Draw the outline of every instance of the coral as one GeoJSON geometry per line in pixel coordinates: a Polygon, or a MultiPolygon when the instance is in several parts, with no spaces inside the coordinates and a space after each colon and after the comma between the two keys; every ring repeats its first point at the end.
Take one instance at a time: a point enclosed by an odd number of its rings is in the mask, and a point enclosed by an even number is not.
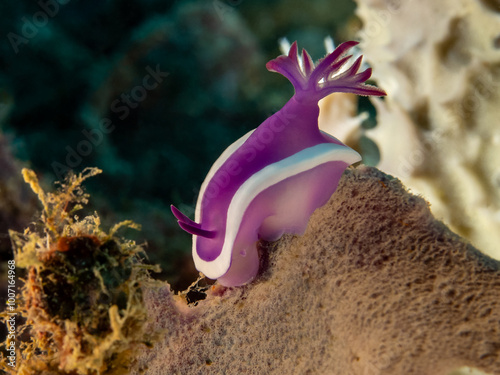
{"type": "MultiPolygon", "coordinates": [[[[17,350],[17,365],[11,373],[28,374],[38,373],[79,374],[125,374],[132,358],[130,354],[138,345],[150,345],[155,336],[143,330],[147,315],[143,303],[142,288],[149,282],[148,271],[157,269],[141,263],[142,248],[133,242],[118,238],[115,233],[123,226],[138,228],[134,223],[127,221],[117,224],[107,233],[100,228],[100,218],[95,214],[80,219],[74,214],[89,200],[80,185],[84,180],[99,173],[98,168],[86,169],[78,175],[70,174],[56,193],[44,193],[33,170],[23,169],[23,177],[37,195],[43,207],[40,219],[35,228],[28,228],[22,233],[11,231],[16,268],[27,270],[27,277],[16,302],[19,316],[16,325],[18,336],[23,332],[29,332],[32,341],[23,341],[17,350]],[[25,323],[21,323],[20,317],[26,318],[25,323]]],[[[4,356],[2,361],[6,369],[12,369],[7,364],[7,360],[4,356]]],[[[5,311],[1,316],[5,320],[11,316],[5,311]]]]}
{"type": "Polygon", "coordinates": [[[499,7],[492,2],[471,0],[454,1],[450,0],[437,2],[429,0],[419,2],[379,0],[358,0],[357,12],[364,25],[360,32],[363,53],[374,69],[374,78],[388,93],[387,101],[373,100],[378,115],[378,126],[367,133],[379,146],[381,157],[380,169],[400,178],[406,186],[423,195],[431,204],[433,213],[453,230],[468,239],[482,251],[500,260],[500,156],[499,147],[500,141],[499,110],[500,90],[499,7]]]}
{"type": "Polygon", "coordinates": [[[250,285],[233,289],[215,285],[198,289],[198,294],[206,293],[206,298],[188,306],[182,295],[174,296],[167,285],[161,290],[148,291],[145,296],[149,317],[149,330],[167,332],[153,350],[144,350],[139,356],[132,373],[137,374],[331,374],[438,375],[466,365],[500,375],[500,263],[484,255],[432,217],[427,202],[407,192],[399,181],[373,168],[362,167],[347,170],[330,202],[314,213],[304,237],[288,236],[278,242],[261,244],[261,275],[250,285]]]}

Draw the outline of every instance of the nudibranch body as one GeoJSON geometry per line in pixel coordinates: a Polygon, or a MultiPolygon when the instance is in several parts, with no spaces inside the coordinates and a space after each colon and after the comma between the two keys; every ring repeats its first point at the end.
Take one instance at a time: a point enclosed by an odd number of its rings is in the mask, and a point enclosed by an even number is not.
{"type": "Polygon", "coordinates": [[[259,266],[257,243],[259,239],[270,241],[278,240],[284,233],[303,234],[311,214],[327,202],[336,189],[341,176],[346,167],[362,159],[359,154],[332,136],[319,130],[318,125],[319,108],[317,101],[334,92],[342,92],[380,96],[385,95],[385,91],[363,83],[372,75],[370,69],[357,73],[361,63],[361,56],[346,71],[338,72],[352,56],[343,56],[356,42],[345,42],[320,61],[316,67],[306,51],[302,49],[302,59],[298,58],[296,41],[291,47],[288,56],[283,55],[267,63],[268,70],[278,72],[290,80],[296,92],[282,109],[267,119],[256,129],[248,133],[227,148],[211,168],[201,187],[197,203],[194,222],[172,205],[172,211],[182,228],[193,235],[193,256],[196,268],[208,278],[217,279],[224,286],[238,286],[249,282],[256,276],[259,266]]]}

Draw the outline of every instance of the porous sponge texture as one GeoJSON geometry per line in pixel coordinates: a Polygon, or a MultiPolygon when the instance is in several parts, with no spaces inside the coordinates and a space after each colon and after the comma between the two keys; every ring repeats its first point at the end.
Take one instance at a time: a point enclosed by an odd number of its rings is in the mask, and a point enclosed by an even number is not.
{"type": "Polygon", "coordinates": [[[445,374],[457,367],[468,365],[493,374],[500,374],[500,267],[498,262],[483,255],[433,218],[425,201],[407,192],[399,181],[373,168],[362,167],[346,171],[337,190],[328,204],[314,213],[304,237],[288,236],[273,244],[263,244],[262,251],[265,266],[261,275],[249,286],[231,289],[213,286],[206,299],[194,307],[189,307],[167,289],[151,291],[146,299],[151,316],[151,330],[165,329],[165,338],[151,350],[146,350],[139,355],[135,370],[148,374],[400,374],[436,375],[445,374]]]}

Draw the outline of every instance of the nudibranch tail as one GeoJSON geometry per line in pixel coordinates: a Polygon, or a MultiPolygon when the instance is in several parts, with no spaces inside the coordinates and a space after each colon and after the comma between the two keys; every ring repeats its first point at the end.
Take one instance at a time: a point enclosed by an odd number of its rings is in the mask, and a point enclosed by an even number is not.
{"type": "Polygon", "coordinates": [[[364,83],[371,77],[371,67],[359,73],[358,71],[361,65],[361,55],[349,68],[342,72],[340,70],[353,55],[343,57],[347,51],[359,43],[352,41],[341,44],[331,53],[321,60],[316,67],[308,53],[302,49],[302,66],[299,61],[297,47],[297,41],[293,43],[287,56],[283,55],[267,63],[266,66],[268,70],[280,73],[288,79],[294,85],[297,99],[316,101],[334,92],[354,93],[359,95],[384,96],[386,95],[385,91],[374,86],[364,83]]]}

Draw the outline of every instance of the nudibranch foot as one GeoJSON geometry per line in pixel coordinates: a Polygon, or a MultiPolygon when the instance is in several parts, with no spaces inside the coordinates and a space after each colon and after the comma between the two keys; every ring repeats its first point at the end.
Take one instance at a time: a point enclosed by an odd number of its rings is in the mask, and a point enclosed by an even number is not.
{"type": "MultiPolygon", "coordinates": [[[[257,240],[276,241],[285,233],[302,235],[305,231],[310,215],[318,208],[325,204],[334,192],[345,169],[349,165],[361,159],[358,153],[344,146],[330,143],[325,143],[302,151],[290,157],[268,166],[252,176],[236,192],[226,214],[232,227],[227,227],[225,242],[217,263],[229,268],[228,276],[218,277],[218,281],[225,286],[241,285],[249,281],[257,274],[259,261],[257,254],[257,240]]],[[[210,269],[204,261],[195,253],[195,264],[209,272],[206,276],[215,279],[215,269],[210,269]]]]}
{"type": "Polygon", "coordinates": [[[227,287],[244,285],[252,281],[258,273],[260,264],[257,247],[258,245],[256,240],[252,245],[244,250],[234,251],[231,260],[231,266],[225,274],[217,279],[218,283],[227,287]]]}
{"type": "Polygon", "coordinates": [[[340,71],[352,56],[344,57],[345,52],[358,43],[354,42],[345,42],[315,66],[309,54],[303,49],[300,63],[295,41],[287,56],[280,56],[266,65],[269,70],[279,72],[291,81],[295,89],[295,94],[282,109],[263,122],[257,129],[245,135],[228,147],[213,165],[201,187],[197,202],[194,222],[172,205],[172,211],[182,229],[193,235],[193,257],[196,268],[210,279],[217,279],[224,286],[236,286],[249,283],[259,272],[258,239],[273,241],[279,239],[284,233],[303,234],[312,213],[327,202],[334,192],[345,169],[362,158],[359,154],[332,136],[318,129],[319,100],[333,92],[344,92],[362,95],[386,95],[383,90],[363,83],[372,75],[370,69],[360,72],[361,58],[357,59],[348,69],[340,71]]]}

